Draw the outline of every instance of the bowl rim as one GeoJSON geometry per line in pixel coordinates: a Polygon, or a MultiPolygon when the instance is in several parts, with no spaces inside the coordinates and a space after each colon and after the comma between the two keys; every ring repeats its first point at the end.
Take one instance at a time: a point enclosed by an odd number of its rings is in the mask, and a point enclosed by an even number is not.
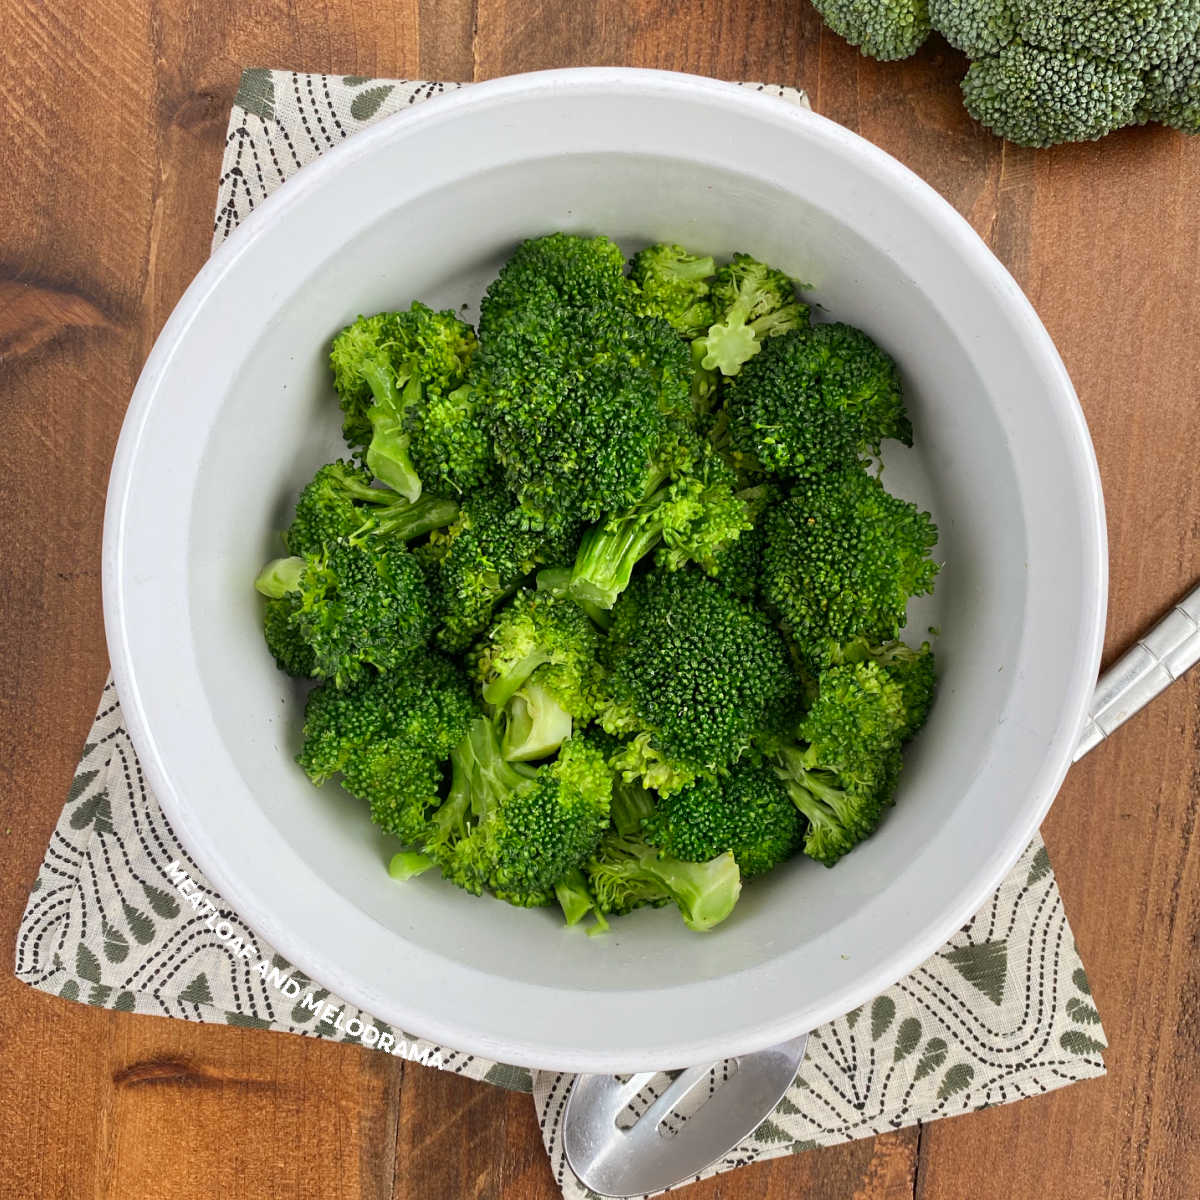
{"type": "Polygon", "coordinates": [[[1066,774],[1093,689],[1103,641],[1107,594],[1107,539],[1099,471],[1084,416],[1058,351],[1023,291],[967,221],[937,191],[885,151],[827,118],[740,85],[687,74],[634,68],[596,67],[559,69],[501,77],[442,94],[403,114],[403,121],[386,119],[355,134],[307,165],[248,215],[198,271],[157,338],[132,395],[115,453],[106,502],[102,562],[104,617],[114,679],[132,741],[169,824],[218,892],[232,901],[247,924],[298,968],[346,1000],[400,1028],[460,1050],[531,1068],[620,1072],[702,1062],[763,1048],[809,1030],[866,1002],[927,960],[978,910],[1011,869],[1034,834],[1066,774]],[[231,878],[215,846],[193,825],[153,733],[154,720],[145,708],[125,628],[129,614],[121,564],[130,489],[138,445],[175,346],[224,275],[272,224],[351,161],[370,156],[378,145],[459,112],[517,97],[615,88],[709,100],[775,122],[801,126],[903,192],[984,275],[1002,289],[1031,356],[1037,359],[1084,487],[1079,514],[1089,536],[1081,551],[1086,586],[1079,621],[1082,655],[1071,678],[1059,722],[1006,843],[994,852],[971,886],[962,888],[941,916],[860,975],[797,1014],[773,1018],[671,1048],[667,1059],[654,1050],[552,1051],[532,1041],[504,1041],[446,1025],[424,1011],[414,1014],[402,997],[384,995],[342,973],[231,878]]]}

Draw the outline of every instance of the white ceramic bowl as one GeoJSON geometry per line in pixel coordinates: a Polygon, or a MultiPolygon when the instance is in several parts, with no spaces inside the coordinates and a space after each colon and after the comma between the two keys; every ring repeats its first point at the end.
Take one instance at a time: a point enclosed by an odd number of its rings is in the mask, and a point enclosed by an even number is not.
{"type": "Polygon", "coordinates": [[[599,69],[542,73],[482,83],[375,126],[328,153],[252,214],[196,277],[152,350],[129,409],[110,482],[104,552],[105,613],[114,674],[137,750],[169,821],[223,897],[289,959],[333,991],[402,1029],[506,1062],[591,1072],[673,1067],[766,1046],[867,1001],[936,951],[1003,878],[1038,825],[1063,777],[1097,669],[1104,613],[1106,563],[1102,497],[1086,425],[1053,344],[1014,281],[946,201],[892,158],[834,123],[728,84],[659,72],[599,69]],[[931,508],[941,528],[939,591],[910,618],[914,638],[937,624],[942,689],[929,724],[911,750],[896,807],[879,832],[832,871],[800,859],[747,888],[733,917],[710,935],[689,934],[673,910],[640,911],[597,939],[563,927],[556,910],[525,911],[465,894],[429,875],[398,886],[383,869],[392,846],[370,826],[363,806],[334,786],[313,790],[295,765],[302,696],[274,667],[262,644],[253,575],[275,548],[300,485],[341,446],[325,360],[329,336],[356,315],[423,299],[438,306],[473,302],[519,239],[556,229],[610,233],[629,248],[664,238],[717,254],[746,249],[807,281],[828,313],[866,328],[902,363],[918,447],[885,451],[888,484],[931,508]]]}

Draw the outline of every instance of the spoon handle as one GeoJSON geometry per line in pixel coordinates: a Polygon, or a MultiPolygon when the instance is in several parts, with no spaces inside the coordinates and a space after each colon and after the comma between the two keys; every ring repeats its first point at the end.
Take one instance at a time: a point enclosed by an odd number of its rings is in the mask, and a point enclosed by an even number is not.
{"type": "Polygon", "coordinates": [[[1073,758],[1076,762],[1200,660],[1200,589],[1199,585],[1149,631],[1099,679],[1073,758]]]}

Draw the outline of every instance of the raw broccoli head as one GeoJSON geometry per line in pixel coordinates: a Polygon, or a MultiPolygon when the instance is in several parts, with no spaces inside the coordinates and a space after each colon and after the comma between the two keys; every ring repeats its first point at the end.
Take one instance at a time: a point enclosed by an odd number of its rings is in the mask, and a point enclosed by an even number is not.
{"type": "Polygon", "coordinates": [[[341,690],[327,682],[312,691],[306,705],[303,746],[296,760],[314,782],[320,784],[340,774],[343,789],[369,804],[372,819],[382,828],[410,844],[422,837],[428,810],[439,804],[447,757],[464,735],[477,709],[466,679],[455,663],[433,652],[426,652],[401,669],[367,676],[352,686],[341,690]]]}
{"type": "Polygon", "coordinates": [[[575,531],[568,527],[552,534],[530,526],[528,518],[501,480],[492,478],[466,496],[453,523],[432,535],[428,544],[417,552],[431,583],[442,617],[436,640],[451,653],[465,650],[486,627],[496,606],[539,564],[572,559],[575,551],[575,531]]]}
{"type": "Polygon", "coordinates": [[[762,470],[787,479],[816,474],[870,452],[877,453],[884,438],[895,438],[911,446],[912,430],[904,408],[899,375],[894,361],[863,332],[845,324],[823,324],[796,330],[769,340],[761,351],[729,384],[725,405],[732,448],[762,470]]]}
{"type": "Polygon", "coordinates": [[[556,759],[534,770],[508,763],[502,758],[495,722],[479,717],[452,753],[453,777],[449,799],[435,817],[423,846],[449,880],[477,895],[486,888],[513,905],[528,906],[551,903],[555,885],[566,873],[581,866],[596,848],[608,825],[613,777],[602,752],[582,737],[567,740],[556,759]]]}
{"type": "Polygon", "coordinates": [[[480,360],[482,375],[489,393],[496,452],[508,481],[532,521],[551,529],[599,519],[608,512],[626,509],[644,496],[672,416],[690,411],[690,351],[663,320],[638,317],[626,306],[600,301],[585,307],[567,307],[535,297],[486,329],[480,360]]]}
{"type": "Polygon", "coordinates": [[[524,325],[526,310],[532,305],[549,308],[590,306],[597,303],[629,306],[633,300],[633,292],[624,273],[624,256],[616,244],[604,236],[588,238],[561,232],[524,241],[512,254],[488,289],[481,303],[480,330],[484,339],[493,335],[512,318],[524,325]]]}
{"type": "Polygon", "coordinates": [[[700,366],[707,370],[718,370],[725,376],[735,375],[747,361],[760,351],[767,338],[807,325],[809,316],[808,306],[796,299],[794,283],[787,275],[745,254],[738,253],[715,273],[711,285],[712,302],[716,321],[698,341],[701,348],[700,366]]]}
{"type": "Polygon", "coordinates": [[[613,625],[606,642],[609,692],[618,711],[630,713],[652,744],[668,756],[700,770],[714,770],[738,759],[771,706],[796,686],[784,640],[763,614],[743,603],[693,568],[676,572],[655,571],[635,581],[615,607],[613,625]]]}
{"type": "Polygon", "coordinates": [[[414,503],[390,489],[373,487],[370,472],[341,460],[322,466],[300,494],[293,520],[284,536],[285,545],[291,555],[317,554],[328,544],[343,539],[360,543],[370,537],[406,542],[449,523],[457,513],[457,506],[451,501],[425,496],[414,503]]]}
{"type": "Polygon", "coordinates": [[[791,856],[799,846],[803,825],[797,808],[773,769],[749,760],[733,764],[725,774],[697,779],[694,783],[658,800],[652,811],[643,819],[641,832],[646,841],[668,855],[688,862],[705,862],[727,851],[733,853],[744,880],[764,873],[791,856]]]}
{"type": "Polygon", "coordinates": [[[812,0],[830,28],[871,57],[881,60],[902,59],[914,54],[930,33],[929,0],[812,0]]]}
{"type": "Polygon", "coordinates": [[[361,317],[334,338],[329,357],[344,416],[343,431],[349,446],[365,451],[366,463],[374,475],[412,501],[418,497],[424,484],[461,493],[475,484],[488,470],[491,450],[470,388],[451,401],[450,396],[464,387],[476,347],[475,334],[451,311],[437,312],[417,302],[409,310],[361,317]],[[432,477],[423,480],[413,450],[432,477]]]}
{"type": "Polygon", "coordinates": [[[877,662],[867,661],[829,667],[819,677],[817,698],[796,731],[797,742],[780,750],[776,759],[778,771],[798,809],[808,819],[804,852],[829,867],[875,830],[892,799],[901,764],[901,747],[908,717],[902,688],[877,662]]]}
{"type": "Polygon", "coordinates": [[[572,716],[586,720],[595,714],[597,704],[599,635],[593,623],[574,602],[545,591],[526,589],[518,592],[502,609],[475,654],[474,672],[482,686],[483,700],[501,709],[532,678],[572,716]]]}
{"type": "Polygon", "coordinates": [[[962,85],[967,111],[997,134],[1024,146],[1046,146],[1064,141],[1092,140],[1130,123],[1157,120],[1189,132],[1200,132],[1200,108],[1196,101],[1196,50],[1200,27],[1199,0],[920,0],[891,0],[887,3],[863,3],[858,0],[813,0],[830,26],[867,54],[882,59],[903,57],[915,52],[932,26],[973,60],[962,85]]]}
{"type": "Polygon", "coordinates": [[[822,662],[832,646],[862,635],[875,644],[894,637],[905,623],[907,602],[912,596],[930,592],[939,566],[928,556],[938,537],[929,514],[886,492],[879,480],[857,464],[797,484],[790,497],[771,508],[766,515],[762,587],[763,600],[779,615],[809,661],[822,662]]]}
{"type": "Polygon", "coordinates": [[[705,333],[716,319],[708,282],[716,269],[713,257],[693,255],[680,246],[672,244],[657,244],[641,251],[632,258],[630,265],[630,280],[636,292],[635,307],[640,314],[662,318],[683,336],[691,340],[705,333]]]}

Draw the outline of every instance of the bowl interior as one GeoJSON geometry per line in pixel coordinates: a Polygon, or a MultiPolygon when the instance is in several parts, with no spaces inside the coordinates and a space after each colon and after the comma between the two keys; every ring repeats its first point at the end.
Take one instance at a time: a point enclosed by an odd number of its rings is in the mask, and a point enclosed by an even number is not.
{"type": "Polygon", "coordinates": [[[1058,783],[1094,649],[1102,567],[1090,453],[1062,368],[1017,289],[956,217],[895,165],[818,119],[672,84],[655,95],[569,88],[552,98],[502,89],[494,101],[403,118],[306,185],[229,250],[149,372],[120,524],[118,630],[139,712],[135,734],[171,817],[229,901],[319,980],[415,1033],[542,1066],[677,1065],[703,1049],[748,1048],[859,1003],[933,950],[1019,852],[1058,783]],[[635,913],[598,939],[564,927],[556,910],[521,910],[469,896],[427,875],[398,886],[383,870],[394,845],[372,827],[362,806],[335,786],[314,790],[294,764],[305,691],[276,671],[263,646],[253,575],[278,548],[296,493],[319,464],[344,451],[325,358],[330,336],[358,314],[422,301],[474,315],[480,293],[519,239],[554,229],[609,233],[629,251],[663,238],[718,255],[745,249],[806,281],[825,316],[863,326],[898,359],[904,375],[917,446],[885,445],[886,485],[934,512],[944,565],[935,597],[912,605],[909,641],[936,627],[941,689],[928,726],[910,749],[896,806],[877,835],[830,872],[801,858],[747,887],[733,917],[706,937],[688,933],[672,909],[635,913]],[[721,163],[680,133],[698,110],[723,127],[721,163]]]}

